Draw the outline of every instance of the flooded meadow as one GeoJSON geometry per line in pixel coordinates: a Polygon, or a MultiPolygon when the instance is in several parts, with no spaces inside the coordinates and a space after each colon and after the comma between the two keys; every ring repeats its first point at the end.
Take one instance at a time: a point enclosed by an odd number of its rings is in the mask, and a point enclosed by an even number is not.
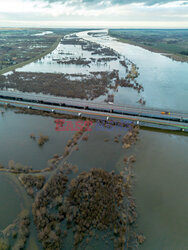
{"type": "MultiPolygon", "coordinates": [[[[71,129],[63,131],[57,129],[57,119],[63,119],[62,126],[68,121],[72,124],[78,123],[78,118],[62,115],[13,108],[1,105],[0,110],[0,195],[1,199],[0,208],[0,245],[7,249],[71,249],[157,249],[188,249],[187,232],[188,217],[187,213],[188,205],[186,191],[188,187],[187,159],[188,138],[185,133],[165,133],[160,130],[144,130],[130,123],[123,127],[116,124],[110,125],[105,120],[100,127],[98,120],[84,120],[83,125],[77,130],[71,129]],[[92,124],[89,131],[86,122],[92,124]]],[[[113,38],[109,37],[106,30],[99,31],[87,31],[64,36],[59,45],[53,52],[43,58],[14,71],[0,76],[0,83],[1,89],[5,89],[57,96],[62,96],[102,103],[107,102],[113,102],[117,104],[143,106],[168,110],[187,111],[187,73],[188,67],[186,63],[176,62],[159,54],[154,53],[135,46],[121,43],[113,38]]]]}
{"type": "Polygon", "coordinates": [[[120,88],[124,96],[133,96],[135,105],[143,105],[145,102],[142,97],[143,87],[137,80],[139,74],[137,66],[124,56],[113,49],[95,42],[85,40],[79,37],[79,33],[64,36],[56,49],[51,53],[43,58],[7,74],[0,76],[0,85],[1,89],[13,89],[18,91],[39,93],[48,94],[55,96],[61,96],[89,100],[99,102],[109,101],[113,102],[116,95],[119,91],[120,88]]]}
{"type": "Polygon", "coordinates": [[[2,183],[2,189],[9,186],[6,190],[6,199],[2,195],[1,212],[1,239],[5,238],[13,248],[18,249],[25,246],[30,250],[33,240],[39,248],[62,249],[71,249],[75,247],[87,248],[92,246],[94,238],[99,248],[104,245],[103,238],[105,238],[105,244],[109,245],[110,249],[123,249],[124,244],[138,246],[136,231],[132,236],[132,223],[136,220],[135,204],[131,194],[131,171],[130,167],[134,161],[133,156],[128,154],[125,158],[125,147],[130,148],[137,140],[139,129],[133,126],[129,133],[127,128],[114,130],[110,130],[104,126],[102,131],[97,130],[94,123],[91,131],[87,131],[85,127],[76,132],[56,131],[55,118],[23,114],[16,114],[14,109],[6,109],[3,115],[1,121],[1,130],[5,135],[2,143],[10,140],[9,149],[9,154],[1,151],[1,158],[0,175],[5,177],[2,183]],[[33,136],[41,133],[50,139],[42,146],[34,141],[33,136]],[[14,124],[15,132],[10,133],[7,124],[11,124],[12,119],[16,120],[14,124]],[[67,237],[74,237],[73,244],[66,245],[67,237]],[[17,205],[16,210],[9,207],[14,200],[17,205]],[[75,202],[75,187],[80,198],[75,202]],[[9,209],[8,216],[4,216],[4,209],[9,209]],[[85,197],[87,191],[82,191],[83,187],[87,189],[89,198],[85,197]],[[18,154],[13,154],[16,146],[18,154]],[[104,200],[100,199],[100,194],[104,196],[104,200]],[[14,196],[13,200],[7,202],[12,196],[14,196]],[[95,221],[96,215],[101,216],[95,221]],[[94,210],[98,213],[94,216],[94,210]],[[106,158],[102,157],[105,152],[106,158]],[[86,218],[84,213],[89,214],[86,218]],[[111,191],[108,196],[109,187],[111,191]],[[101,151],[102,146],[105,150],[101,151]]]}
{"type": "Polygon", "coordinates": [[[140,47],[120,42],[108,35],[108,30],[100,30],[96,31],[89,31],[80,32],[64,36],[58,46],[53,52],[42,58],[14,71],[0,77],[0,83],[1,89],[14,89],[25,92],[42,93],[57,96],[61,96],[88,100],[100,103],[106,101],[110,101],[120,105],[145,106],[151,108],[156,108],[165,110],[186,112],[188,107],[187,96],[188,92],[187,79],[188,63],[174,61],[160,54],[148,51],[140,47]]]}

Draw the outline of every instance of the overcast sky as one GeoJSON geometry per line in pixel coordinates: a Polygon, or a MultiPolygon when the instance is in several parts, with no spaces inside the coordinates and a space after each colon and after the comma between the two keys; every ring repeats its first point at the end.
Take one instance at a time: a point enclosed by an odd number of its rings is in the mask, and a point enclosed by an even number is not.
{"type": "Polygon", "coordinates": [[[98,27],[131,28],[188,28],[188,0],[111,0],[0,0],[0,26],[3,27],[93,27],[98,27]]]}

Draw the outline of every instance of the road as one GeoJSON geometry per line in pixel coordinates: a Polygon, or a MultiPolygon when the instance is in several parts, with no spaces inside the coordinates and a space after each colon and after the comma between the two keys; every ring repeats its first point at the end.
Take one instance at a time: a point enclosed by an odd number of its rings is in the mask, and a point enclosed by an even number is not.
{"type": "Polygon", "coordinates": [[[20,93],[12,91],[0,91],[0,104],[9,104],[14,106],[28,108],[37,110],[41,110],[65,114],[70,114],[78,116],[100,120],[110,120],[114,121],[119,122],[133,121],[135,124],[139,124],[140,126],[165,129],[170,130],[178,130],[188,132],[188,114],[184,113],[180,113],[171,111],[165,111],[135,107],[125,106],[121,106],[113,104],[103,103],[96,103],[83,100],[83,101],[68,98],[60,97],[55,97],[43,95],[38,95],[27,93],[20,93]]]}

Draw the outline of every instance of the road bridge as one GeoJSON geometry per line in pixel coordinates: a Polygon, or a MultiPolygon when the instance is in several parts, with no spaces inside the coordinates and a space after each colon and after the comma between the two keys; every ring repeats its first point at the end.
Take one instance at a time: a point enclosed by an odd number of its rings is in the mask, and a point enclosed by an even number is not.
{"type": "Polygon", "coordinates": [[[78,100],[69,98],[44,95],[41,94],[25,93],[13,91],[0,91],[0,104],[8,104],[17,107],[22,107],[30,109],[52,112],[63,114],[71,114],[76,116],[80,116],[100,120],[110,120],[120,122],[128,120],[145,127],[158,128],[170,130],[175,130],[188,132],[188,114],[184,113],[163,110],[159,110],[146,108],[126,106],[117,105],[112,103],[97,103],[89,101],[83,100],[78,100]]]}

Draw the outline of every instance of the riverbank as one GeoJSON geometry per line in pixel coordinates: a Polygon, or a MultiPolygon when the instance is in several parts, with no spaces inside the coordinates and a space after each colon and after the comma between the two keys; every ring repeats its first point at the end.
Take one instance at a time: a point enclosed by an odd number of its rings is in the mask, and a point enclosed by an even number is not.
{"type": "Polygon", "coordinates": [[[18,68],[20,68],[39,59],[45,56],[50,53],[54,50],[56,49],[59,44],[61,40],[61,37],[58,37],[56,42],[48,49],[43,53],[42,53],[35,57],[31,59],[21,63],[19,63],[15,65],[5,68],[1,70],[0,71],[0,75],[4,74],[10,71],[12,71],[18,68]]]}
{"type": "Polygon", "coordinates": [[[135,42],[127,39],[119,38],[118,37],[111,34],[107,34],[113,38],[114,38],[118,39],[116,40],[122,43],[130,44],[131,45],[138,46],[145,49],[150,51],[153,52],[161,54],[167,57],[172,59],[173,60],[183,62],[187,62],[188,64],[188,56],[184,55],[182,55],[174,53],[170,53],[166,51],[161,49],[153,48],[149,46],[135,42]]]}

